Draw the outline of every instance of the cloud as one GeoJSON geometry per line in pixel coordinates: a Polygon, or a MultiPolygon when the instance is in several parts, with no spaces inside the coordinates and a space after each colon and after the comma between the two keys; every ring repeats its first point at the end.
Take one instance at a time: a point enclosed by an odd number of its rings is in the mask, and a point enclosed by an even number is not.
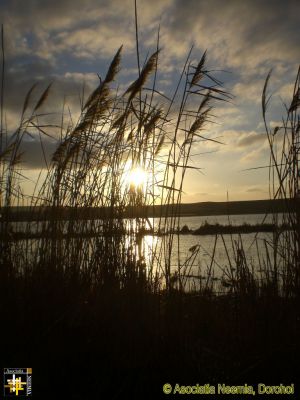
{"type": "MultiPolygon", "coordinates": [[[[233,84],[233,92],[237,97],[239,105],[243,98],[252,101],[259,101],[264,79],[271,65],[276,68],[278,79],[287,72],[286,64],[298,62],[300,54],[297,38],[299,34],[299,25],[296,16],[300,6],[297,1],[290,0],[284,3],[274,0],[261,1],[213,0],[208,1],[200,0],[170,0],[156,1],[139,0],[138,7],[140,37],[141,61],[147,53],[145,46],[155,46],[157,28],[161,17],[161,45],[164,50],[160,60],[161,79],[165,82],[173,80],[175,71],[179,68],[178,58],[183,59],[191,42],[195,42],[201,51],[208,47],[209,59],[219,68],[234,69],[243,81],[233,84]],[[253,79],[256,73],[257,79],[253,79]]],[[[129,0],[85,0],[45,0],[41,3],[36,0],[29,0],[20,3],[18,0],[2,1],[0,8],[5,24],[6,46],[12,67],[29,78],[66,72],[71,65],[77,65],[77,72],[90,70],[92,61],[103,67],[103,61],[112,57],[119,46],[123,43],[125,56],[124,65],[127,70],[136,66],[134,53],[135,47],[134,16],[133,2],[129,0]],[[37,71],[37,67],[45,66],[45,71],[37,71]]],[[[230,75],[224,79],[230,81],[230,75]]]]}
{"type": "Polygon", "coordinates": [[[32,169],[37,169],[39,170],[46,167],[47,163],[49,165],[52,156],[57,146],[56,142],[45,139],[41,142],[37,140],[24,140],[20,147],[20,152],[24,154],[22,154],[21,163],[25,168],[32,169]]]}
{"type": "Polygon", "coordinates": [[[252,164],[252,168],[259,167],[261,166],[261,164],[257,162],[259,162],[263,163],[263,166],[267,164],[266,160],[268,160],[268,152],[267,148],[259,148],[252,150],[248,151],[240,158],[240,162],[244,164],[252,164]]]}
{"type": "MultiPolygon", "coordinates": [[[[297,17],[300,13],[299,2],[292,0],[284,2],[277,0],[246,0],[242,1],[204,0],[173,0],[153,1],[139,0],[138,5],[139,24],[141,43],[154,45],[156,38],[155,32],[161,17],[161,45],[168,49],[169,53],[176,57],[184,57],[190,43],[194,42],[203,50],[208,48],[210,54],[221,67],[238,67],[247,65],[247,69],[251,68],[262,67],[264,63],[290,62],[297,63],[299,59],[299,25],[297,17]]],[[[129,0],[85,0],[45,0],[41,3],[37,0],[28,0],[24,2],[12,0],[2,2],[0,8],[11,47],[14,52],[37,54],[43,57],[60,54],[67,50],[77,57],[92,57],[111,56],[117,47],[123,42],[129,50],[135,46],[133,1],[129,0]]],[[[260,74],[265,75],[266,69],[260,74]]]]}
{"type": "Polygon", "coordinates": [[[297,17],[300,13],[300,6],[298,2],[292,0],[285,2],[278,0],[267,0],[263,2],[256,0],[232,1],[214,0],[207,1],[191,0],[183,1],[175,0],[168,14],[170,25],[168,40],[175,46],[175,42],[183,43],[182,37],[194,41],[203,48],[207,48],[212,52],[216,59],[224,62],[229,66],[244,66],[253,67],[267,60],[284,60],[298,62],[299,58],[299,48],[298,44],[299,30],[299,22],[297,17]]]}
{"type": "MultiPolygon", "coordinates": [[[[5,23],[5,27],[7,50],[10,56],[31,54],[46,59],[50,57],[57,58],[68,52],[74,57],[95,59],[101,57],[111,57],[120,45],[124,44],[127,52],[133,50],[135,42],[134,6],[132,0],[84,0],[45,0],[41,2],[37,0],[28,0],[24,3],[17,0],[1,2],[0,11],[5,23]]],[[[170,1],[161,1],[155,0],[150,3],[145,0],[138,2],[139,12],[139,21],[142,31],[148,32],[158,28],[159,17],[170,1]]]]}
{"type": "Polygon", "coordinates": [[[236,130],[235,129],[231,130],[223,130],[223,136],[222,140],[225,144],[225,146],[220,146],[219,149],[222,153],[232,153],[234,152],[239,153],[247,151],[251,149],[254,150],[258,148],[266,147],[267,143],[267,139],[266,134],[262,133],[258,133],[255,131],[236,130]]]}
{"type": "Polygon", "coordinates": [[[246,192],[251,193],[264,193],[267,191],[263,189],[258,187],[253,187],[248,189],[247,188],[246,192]]]}
{"type": "Polygon", "coordinates": [[[235,84],[232,89],[232,93],[234,96],[234,101],[237,105],[241,105],[246,103],[246,105],[258,103],[261,103],[261,97],[265,79],[263,78],[255,79],[251,76],[252,77],[244,77],[243,81],[235,84]]]}
{"type": "Polygon", "coordinates": [[[244,134],[242,138],[240,138],[237,142],[237,147],[242,148],[246,147],[250,147],[254,145],[260,145],[260,146],[266,143],[267,143],[267,138],[265,134],[258,134],[254,132],[251,132],[246,135],[244,134]]]}
{"type": "Polygon", "coordinates": [[[278,89],[278,94],[281,98],[284,103],[288,105],[291,103],[293,98],[294,84],[290,83],[288,83],[286,84],[281,86],[279,90],[278,89]]]}

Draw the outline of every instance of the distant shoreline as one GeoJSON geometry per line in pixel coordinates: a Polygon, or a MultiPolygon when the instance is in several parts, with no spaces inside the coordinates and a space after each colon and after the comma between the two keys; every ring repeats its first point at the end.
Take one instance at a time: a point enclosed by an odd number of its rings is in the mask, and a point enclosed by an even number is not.
{"type": "Polygon", "coordinates": [[[157,205],[153,206],[145,206],[138,209],[127,207],[125,210],[117,212],[108,207],[96,208],[97,207],[73,208],[33,207],[13,207],[0,209],[2,220],[11,221],[35,221],[53,219],[80,219],[78,220],[110,218],[111,216],[120,218],[153,217],[171,217],[176,215],[181,217],[204,216],[233,215],[258,214],[265,214],[280,213],[290,211],[296,211],[297,207],[295,200],[250,200],[248,201],[212,202],[188,203],[177,206],[161,206],[157,205]]]}
{"type": "MultiPolygon", "coordinates": [[[[154,236],[163,236],[172,233],[178,235],[194,235],[198,236],[217,235],[248,234],[262,232],[268,233],[275,232],[281,232],[292,229],[289,225],[285,224],[278,226],[275,224],[258,224],[252,225],[245,223],[241,225],[231,225],[209,224],[207,222],[196,229],[190,229],[186,224],[180,230],[160,231],[156,231],[152,229],[143,229],[136,233],[140,237],[149,235],[154,236]]],[[[66,233],[60,232],[55,232],[55,239],[86,238],[90,238],[100,236],[105,236],[128,235],[130,231],[122,230],[104,231],[92,230],[93,229],[82,232],[70,232],[66,233]]],[[[24,232],[11,230],[8,235],[4,236],[0,234],[0,239],[6,241],[13,241],[45,238],[49,239],[53,238],[53,232],[45,230],[38,232],[32,232],[28,231],[24,232]]]]}

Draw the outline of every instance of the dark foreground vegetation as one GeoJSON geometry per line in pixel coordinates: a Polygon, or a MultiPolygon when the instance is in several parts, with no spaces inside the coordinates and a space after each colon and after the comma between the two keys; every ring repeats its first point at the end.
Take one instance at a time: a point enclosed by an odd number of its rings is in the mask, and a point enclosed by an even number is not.
{"type": "Polygon", "coordinates": [[[299,383],[298,365],[300,353],[299,339],[300,329],[300,311],[299,292],[286,297],[278,296],[276,282],[267,282],[259,290],[246,270],[232,292],[225,296],[216,296],[207,289],[197,293],[184,293],[176,290],[156,292],[147,290],[144,280],[128,283],[126,288],[120,289],[117,284],[105,287],[101,285],[90,286],[81,278],[53,271],[50,264],[43,270],[30,277],[1,279],[1,293],[2,343],[1,360],[4,365],[29,365],[33,367],[33,386],[35,398],[49,398],[63,393],[69,398],[122,398],[130,394],[131,398],[163,398],[162,385],[166,383],[187,385],[211,383],[244,384],[268,383],[275,385],[282,383],[299,383]]]}
{"type": "MultiPolygon", "coordinates": [[[[37,399],[66,397],[71,398],[166,398],[161,389],[164,383],[188,385],[225,383],[238,385],[263,383],[276,385],[294,383],[299,396],[300,321],[299,208],[284,210],[283,223],[291,228],[274,235],[264,254],[260,254],[261,272],[247,262],[241,239],[231,240],[235,256],[228,258],[221,281],[216,283],[213,273],[214,250],[205,279],[190,274],[199,247],[194,246],[188,259],[174,267],[171,263],[171,254],[180,239],[178,231],[183,179],[189,166],[189,155],[196,140],[217,140],[204,136],[205,124],[211,116],[211,106],[214,101],[227,101],[230,97],[222,88],[220,83],[205,66],[205,53],[195,66],[189,53],[173,99],[165,99],[155,87],[159,48],[156,50],[146,61],[137,78],[121,96],[111,88],[121,61],[121,48],[116,54],[105,77],[82,106],[82,112],[78,124],[64,123],[60,130],[66,133],[59,142],[45,180],[37,188],[31,199],[32,211],[38,206],[49,207],[51,211],[47,222],[38,220],[36,229],[46,233],[39,237],[8,240],[10,233],[9,214],[13,206],[20,207],[23,199],[20,189],[21,158],[20,145],[26,134],[38,137],[44,133],[41,110],[50,91],[49,86],[33,104],[34,86],[29,92],[25,100],[19,128],[12,136],[1,124],[1,206],[4,211],[1,223],[0,278],[1,360],[4,367],[33,367],[33,394],[37,399]],[[111,232],[125,232],[124,209],[138,210],[146,206],[154,207],[159,201],[166,211],[159,219],[166,232],[159,250],[154,243],[147,254],[139,234],[150,227],[146,217],[132,215],[129,235],[111,235],[111,232]],[[152,174],[144,187],[123,182],[127,164],[131,168],[142,167],[152,174]],[[110,217],[89,222],[79,218],[82,208],[106,207],[110,217]],[[56,219],[56,210],[65,207],[72,209],[71,219],[56,219]],[[87,226],[96,234],[85,238],[87,226]]],[[[270,130],[265,119],[268,77],[263,91],[262,106],[271,155],[271,170],[275,177],[273,198],[298,200],[299,74],[283,126],[270,130]],[[276,139],[281,136],[282,151],[277,153],[276,139]]]]}

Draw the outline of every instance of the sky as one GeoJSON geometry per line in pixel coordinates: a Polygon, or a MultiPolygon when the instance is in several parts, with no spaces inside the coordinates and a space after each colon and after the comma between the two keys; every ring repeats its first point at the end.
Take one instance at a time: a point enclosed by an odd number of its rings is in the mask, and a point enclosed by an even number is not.
{"type": "MultiPolygon", "coordinates": [[[[137,0],[140,50],[142,60],[155,50],[157,33],[160,23],[160,47],[158,85],[161,91],[168,94],[173,90],[190,47],[194,44],[193,57],[198,60],[207,49],[207,64],[210,69],[224,71],[216,73],[233,97],[230,103],[217,104],[214,113],[217,123],[209,125],[207,135],[211,137],[219,136],[224,145],[203,142],[195,153],[206,153],[193,157],[193,164],[201,168],[201,174],[195,170],[189,170],[184,187],[183,202],[265,199],[269,197],[267,168],[251,169],[269,164],[269,150],[263,124],[261,108],[261,94],[267,74],[272,69],[270,85],[271,101],[267,116],[271,127],[278,125],[284,112],[284,104],[290,104],[293,86],[300,60],[300,1],[293,0],[137,0]]],[[[7,128],[9,132],[16,128],[26,93],[34,82],[38,82],[37,97],[50,82],[54,82],[47,103],[48,110],[59,115],[65,100],[75,116],[79,108],[82,86],[84,81],[87,93],[98,85],[98,75],[104,76],[112,58],[123,43],[122,66],[118,80],[121,86],[128,84],[135,79],[137,72],[135,41],[134,0],[0,0],[0,21],[4,26],[6,66],[5,79],[5,104],[7,128]]],[[[39,171],[44,165],[38,141],[29,140],[24,143],[24,158],[28,177],[34,182],[39,171]]],[[[56,143],[45,139],[45,151],[50,156],[55,149],[56,143]]]]}

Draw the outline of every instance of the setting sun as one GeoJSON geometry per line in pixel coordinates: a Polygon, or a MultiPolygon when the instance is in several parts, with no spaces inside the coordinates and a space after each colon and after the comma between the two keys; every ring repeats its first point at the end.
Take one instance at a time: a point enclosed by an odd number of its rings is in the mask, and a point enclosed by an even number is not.
{"type": "Polygon", "coordinates": [[[141,168],[136,168],[132,170],[131,170],[128,177],[128,180],[130,184],[136,187],[138,187],[146,183],[147,179],[147,173],[141,168]]]}

